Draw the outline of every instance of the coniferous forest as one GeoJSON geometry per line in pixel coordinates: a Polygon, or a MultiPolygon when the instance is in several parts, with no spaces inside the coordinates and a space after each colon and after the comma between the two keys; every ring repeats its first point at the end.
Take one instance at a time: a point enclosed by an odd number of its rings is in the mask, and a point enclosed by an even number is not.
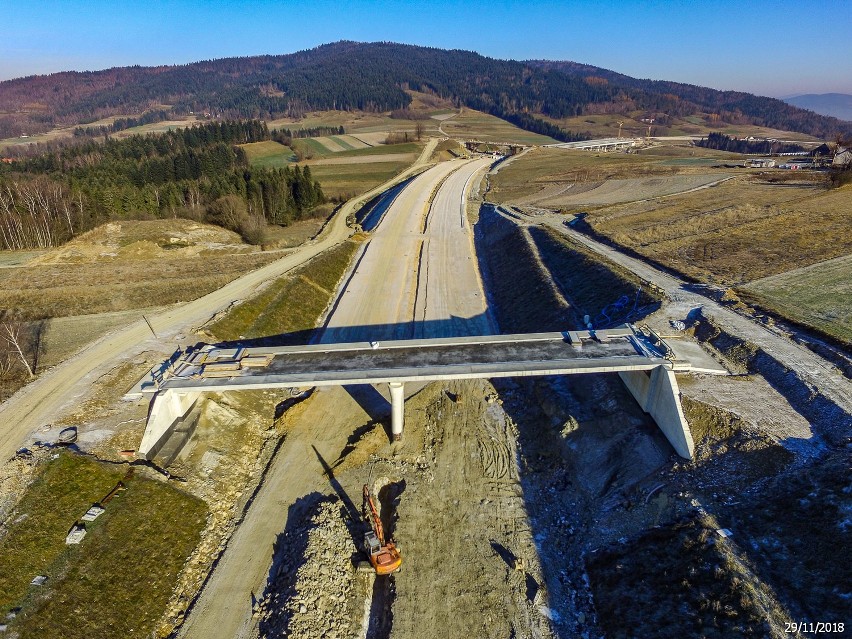
{"type": "Polygon", "coordinates": [[[761,140],[746,140],[728,136],[718,132],[711,132],[707,137],[695,142],[696,146],[713,149],[746,154],[760,153],[764,154],[777,153],[803,153],[807,151],[802,146],[794,143],[785,143],[777,141],[761,140]]]}
{"type": "Polygon", "coordinates": [[[18,249],[54,246],[105,221],[179,216],[205,220],[241,233],[247,241],[259,242],[265,223],[285,225],[310,216],[314,208],[326,200],[320,185],[313,178],[308,167],[269,169],[251,168],[239,144],[273,139],[265,123],[256,121],[210,123],[160,134],[136,135],[123,140],[86,141],[4,166],[0,175],[0,248],[18,249]]]}

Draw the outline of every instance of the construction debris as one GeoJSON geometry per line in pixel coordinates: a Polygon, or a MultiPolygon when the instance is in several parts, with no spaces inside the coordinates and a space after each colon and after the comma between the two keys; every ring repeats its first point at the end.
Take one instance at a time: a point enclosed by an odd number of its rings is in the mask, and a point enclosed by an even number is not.
{"type": "Polygon", "coordinates": [[[67,534],[65,542],[68,545],[76,545],[80,543],[87,534],[84,524],[76,523],[67,534]]]}
{"type": "Polygon", "coordinates": [[[97,504],[95,504],[81,517],[81,521],[90,522],[96,520],[99,516],[105,512],[105,509],[97,504]]]}

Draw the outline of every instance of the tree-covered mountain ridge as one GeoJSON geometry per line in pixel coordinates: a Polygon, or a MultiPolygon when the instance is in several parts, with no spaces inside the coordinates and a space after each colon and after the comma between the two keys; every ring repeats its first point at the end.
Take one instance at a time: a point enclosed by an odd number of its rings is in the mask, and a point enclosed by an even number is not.
{"type": "MultiPolygon", "coordinates": [[[[66,72],[0,81],[0,137],[42,132],[54,127],[91,122],[103,117],[135,114],[166,105],[176,114],[212,112],[227,118],[274,118],[321,110],[389,111],[406,108],[412,100],[406,89],[435,93],[445,99],[504,118],[533,131],[547,125],[541,115],[555,120],[602,111],[622,113],[637,109],[677,116],[705,113],[717,114],[720,120],[801,132],[824,138],[848,131],[849,124],[792,106],[776,99],[673,82],[641,80],[601,68],[572,62],[498,60],[465,50],[447,50],[386,42],[366,43],[342,41],[291,54],[218,59],[175,66],[143,67],[117,67],[100,71],[66,72]]],[[[570,131],[558,137],[570,139],[570,131]]]]}

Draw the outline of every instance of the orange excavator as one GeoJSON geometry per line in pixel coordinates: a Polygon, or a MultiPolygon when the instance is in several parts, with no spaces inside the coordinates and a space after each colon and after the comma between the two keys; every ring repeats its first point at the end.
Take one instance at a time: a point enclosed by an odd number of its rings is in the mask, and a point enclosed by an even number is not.
{"type": "Polygon", "coordinates": [[[364,534],[364,549],[372,566],[378,575],[388,575],[399,569],[402,561],[401,555],[392,541],[385,541],[383,527],[374,501],[370,493],[368,485],[366,483],[363,488],[363,507],[365,520],[369,515],[370,530],[364,534]]]}

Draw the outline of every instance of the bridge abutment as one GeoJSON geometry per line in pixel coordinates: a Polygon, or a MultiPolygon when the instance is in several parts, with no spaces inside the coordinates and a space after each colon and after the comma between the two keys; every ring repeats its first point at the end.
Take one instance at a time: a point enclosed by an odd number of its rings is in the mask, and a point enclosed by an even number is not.
{"type": "Polygon", "coordinates": [[[157,392],[151,404],[147,424],[138,452],[139,456],[147,460],[153,459],[179,424],[189,415],[202,393],[198,391],[177,391],[168,389],[157,392]]]}
{"type": "Polygon", "coordinates": [[[688,459],[692,458],[694,451],[694,442],[682,410],[678,385],[673,371],[663,366],[658,366],[649,371],[622,371],[618,373],[625,385],[644,411],[652,417],[679,455],[688,459]]]}

